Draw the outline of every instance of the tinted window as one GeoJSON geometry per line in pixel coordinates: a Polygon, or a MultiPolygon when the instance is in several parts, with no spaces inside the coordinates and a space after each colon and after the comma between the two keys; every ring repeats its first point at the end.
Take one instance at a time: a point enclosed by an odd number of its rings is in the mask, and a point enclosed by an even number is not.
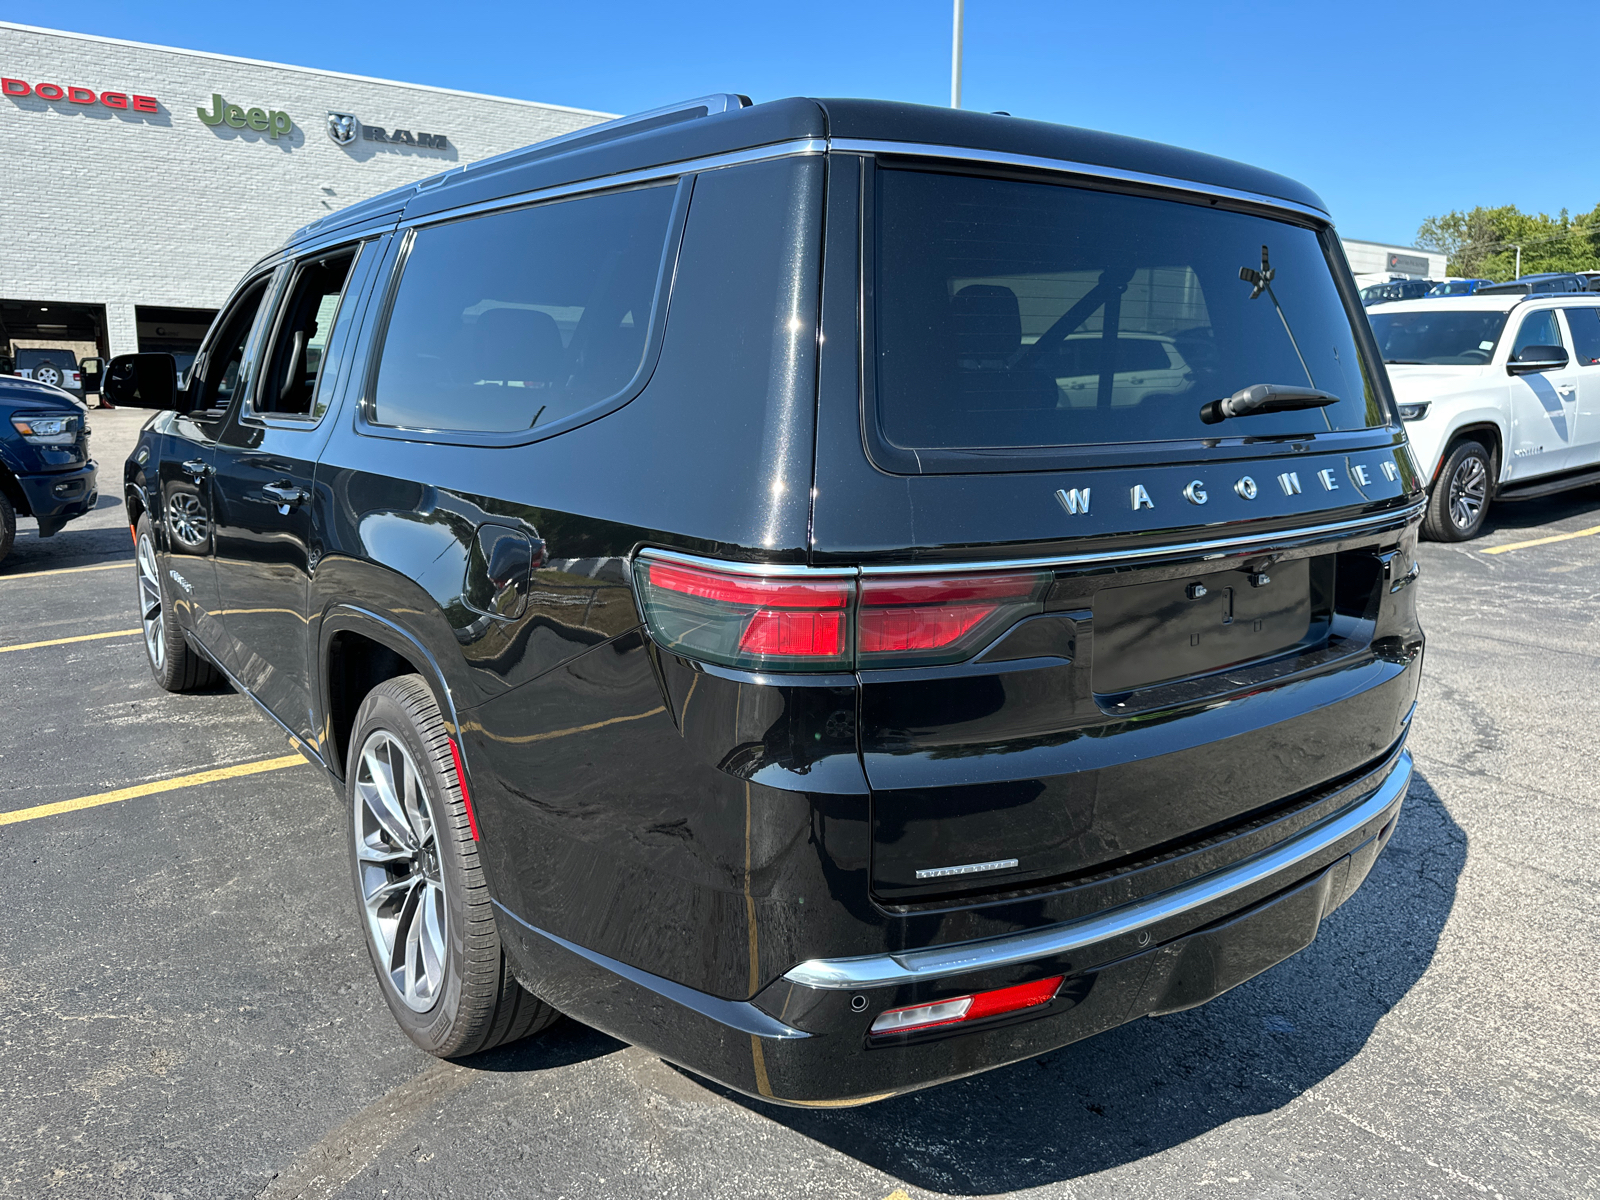
{"type": "Polygon", "coordinates": [[[1341,398],[1328,408],[1239,418],[1224,427],[1228,435],[1303,433],[1364,427],[1382,422],[1323,248],[1311,230],[1258,217],[1161,200],[1030,183],[879,169],[875,284],[878,409],[881,430],[890,443],[917,448],[1069,445],[1218,436],[1219,428],[1200,419],[1202,405],[1259,382],[1318,388],[1341,398]],[[1262,287],[1240,275],[1260,272],[1265,245],[1273,275],[1262,287]]]}
{"type": "Polygon", "coordinates": [[[1480,365],[1489,362],[1506,320],[1506,313],[1493,311],[1420,311],[1371,314],[1370,321],[1384,361],[1393,364],[1480,365]]]}
{"type": "Polygon", "coordinates": [[[1564,309],[1574,345],[1573,351],[1575,364],[1581,366],[1600,364],[1600,308],[1584,307],[1564,309]]]}
{"type": "Polygon", "coordinates": [[[637,374],[643,358],[675,192],[671,184],[467,219],[417,231],[406,262],[384,342],[374,398],[374,418],[377,423],[423,429],[506,432],[546,425],[619,394],[637,374]]]}
{"type": "Polygon", "coordinates": [[[1564,346],[1564,342],[1560,334],[1553,309],[1530,314],[1523,319],[1511,349],[1511,356],[1515,357],[1532,345],[1564,346]]]}
{"type": "Polygon", "coordinates": [[[203,375],[191,387],[198,383],[199,388],[193,407],[197,410],[226,410],[237,390],[240,382],[244,355],[256,315],[266,290],[266,281],[262,280],[249,288],[219,319],[222,323],[218,333],[206,351],[203,375]]]}
{"type": "Polygon", "coordinates": [[[299,416],[318,416],[327,399],[314,409],[324,354],[355,255],[352,249],[301,264],[283,307],[273,345],[253,403],[257,412],[299,416]]]}

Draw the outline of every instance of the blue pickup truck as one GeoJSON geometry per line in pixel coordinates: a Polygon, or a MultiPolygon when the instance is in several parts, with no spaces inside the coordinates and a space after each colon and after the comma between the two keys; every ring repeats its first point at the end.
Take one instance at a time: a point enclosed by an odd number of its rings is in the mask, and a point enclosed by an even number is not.
{"type": "Polygon", "coordinates": [[[94,510],[97,499],[96,463],[90,458],[86,408],[66,390],[14,376],[0,376],[0,561],[8,555],[14,541],[17,516],[30,516],[37,520],[40,538],[52,536],[70,520],[94,510]]]}

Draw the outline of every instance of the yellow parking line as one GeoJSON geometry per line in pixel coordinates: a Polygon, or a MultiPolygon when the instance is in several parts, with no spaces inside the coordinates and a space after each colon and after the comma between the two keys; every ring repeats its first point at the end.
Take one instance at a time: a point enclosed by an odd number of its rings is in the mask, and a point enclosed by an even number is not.
{"type": "Polygon", "coordinates": [[[118,637],[128,636],[140,633],[141,629],[132,629],[76,636],[14,645],[0,646],[0,653],[46,647],[118,637]]]}
{"type": "Polygon", "coordinates": [[[83,797],[7,812],[0,813],[0,826],[7,825],[118,802],[139,797],[198,785],[220,780],[262,773],[306,764],[306,759],[298,754],[238,764],[83,797]]]}
{"type": "Polygon", "coordinates": [[[1488,548],[1482,551],[1487,554],[1497,554],[1520,549],[1600,534],[1600,525],[1573,532],[1554,535],[1488,548]]]}
{"type": "Polygon", "coordinates": [[[132,565],[133,559],[104,564],[73,568],[64,568],[22,573],[11,575],[0,575],[0,582],[22,579],[73,573],[87,572],[122,568],[132,565]]]}

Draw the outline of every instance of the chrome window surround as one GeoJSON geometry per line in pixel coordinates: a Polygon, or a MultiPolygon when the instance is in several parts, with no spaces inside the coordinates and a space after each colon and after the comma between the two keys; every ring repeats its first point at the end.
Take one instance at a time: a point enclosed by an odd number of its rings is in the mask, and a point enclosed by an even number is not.
{"type": "Polygon", "coordinates": [[[594,191],[622,188],[684,174],[786,157],[834,152],[856,154],[882,153],[1009,166],[1164,189],[1199,196],[1226,199],[1276,209],[1327,225],[1331,219],[1325,211],[1278,197],[1212,185],[1192,180],[1123,170],[1095,164],[946,145],[854,139],[800,138],[721,154],[663,164],[615,174],[588,178],[432,213],[406,222],[419,225],[594,191]]]}
{"type": "Polygon", "coordinates": [[[1150,186],[1204,196],[1228,199],[1283,210],[1327,225],[1331,216],[1323,210],[1279,197],[1228,188],[1187,179],[1136,172],[1090,163],[946,145],[857,139],[831,139],[829,149],[836,152],[870,154],[880,153],[984,163],[1069,174],[1143,186],[1150,186]]]}
{"type": "Polygon", "coordinates": [[[473,204],[449,208],[406,220],[405,227],[424,226],[503,209],[527,206],[551,200],[601,191],[611,191],[664,180],[687,174],[780,158],[824,153],[829,145],[824,139],[798,139],[711,156],[675,162],[525,191],[473,204]]]}
{"type": "Polygon", "coordinates": [[[1133,546],[1120,549],[1032,558],[867,566],[813,567],[796,564],[761,564],[710,558],[648,547],[637,552],[638,557],[657,558],[734,574],[769,577],[799,577],[818,579],[860,576],[943,575],[975,571],[1032,570],[1088,565],[1171,556],[1217,557],[1269,551],[1310,537],[1330,540],[1398,529],[1421,518],[1425,501],[1373,516],[1232,537],[1133,546]]]}
{"type": "Polygon", "coordinates": [[[805,960],[783,976],[795,984],[826,990],[853,990],[928,981],[968,972],[1015,965],[1071,951],[1133,933],[1222,899],[1296,866],[1355,833],[1397,803],[1407,791],[1413,768],[1410,752],[1402,749],[1385,769],[1381,782],[1366,798],[1275,847],[1176,888],[1081,920],[996,938],[867,957],[805,960]]]}

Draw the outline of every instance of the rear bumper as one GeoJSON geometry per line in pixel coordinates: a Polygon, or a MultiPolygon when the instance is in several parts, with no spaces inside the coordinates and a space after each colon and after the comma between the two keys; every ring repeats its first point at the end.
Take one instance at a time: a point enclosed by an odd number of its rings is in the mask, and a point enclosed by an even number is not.
{"type": "Polygon", "coordinates": [[[92,461],[71,471],[19,474],[15,477],[27,500],[31,514],[43,524],[59,527],[67,521],[92,511],[98,499],[97,486],[97,464],[92,461]]]}
{"type": "Polygon", "coordinates": [[[542,997],[566,1013],[747,1094],[793,1105],[829,1107],[869,1102],[1028,1058],[1147,1015],[1177,1011],[1203,1003],[1301,950],[1313,940],[1321,920],[1356,890],[1391,835],[1412,774],[1411,755],[1399,747],[1376,769],[1349,785],[1329,816],[1273,847],[1179,887],[1074,921],[993,938],[891,954],[803,962],[750,1001],[724,1000],[644,972],[537,929],[501,905],[501,930],[514,963],[542,997]],[[1051,1003],[986,1021],[878,1039],[867,1034],[873,1019],[883,1011],[1055,976],[1066,978],[1051,1003]]]}

